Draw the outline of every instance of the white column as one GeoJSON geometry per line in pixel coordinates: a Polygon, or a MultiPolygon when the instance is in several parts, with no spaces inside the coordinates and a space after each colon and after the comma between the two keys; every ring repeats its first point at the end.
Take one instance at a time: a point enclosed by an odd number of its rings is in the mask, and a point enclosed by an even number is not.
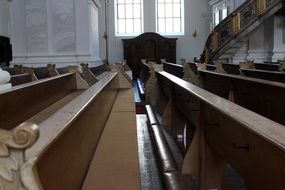
{"type": "Polygon", "coordinates": [[[232,58],[232,63],[235,64],[239,64],[239,63],[247,60],[248,52],[248,41],[247,41],[245,42],[244,43],[244,44],[232,58]]]}
{"type": "Polygon", "coordinates": [[[9,37],[10,37],[10,12],[9,1],[5,0],[0,0],[0,36],[9,37]]]}
{"type": "Polygon", "coordinates": [[[273,42],[273,34],[274,30],[273,25],[273,21],[271,17],[269,20],[268,20],[264,23],[252,34],[251,35],[249,41],[249,49],[247,59],[249,60],[253,60],[258,63],[261,63],[265,61],[271,61],[272,56],[273,42]]]}
{"type": "Polygon", "coordinates": [[[280,60],[284,60],[285,58],[285,17],[283,16],[275,16],[274,19],[274,44],[272,61],[276,62],[276,61],[280,60]]]}

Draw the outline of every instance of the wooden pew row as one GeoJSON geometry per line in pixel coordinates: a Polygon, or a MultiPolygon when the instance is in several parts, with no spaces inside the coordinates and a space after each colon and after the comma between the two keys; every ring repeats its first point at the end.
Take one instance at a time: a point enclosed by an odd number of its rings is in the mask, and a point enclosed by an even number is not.
{"type": "Polygon", "coordinates": [[[182,190],[187,189],[182,175],[180,171],[179,170],[173,155],[172,154],[170,148],[168,144],[162,128],[159,123],[151,106],[150,105],[146,105],[146,111],[149,123],[149,128],[151,132],[152,141],[155,146],[160,168],[166,189],[176,190],[182,190]]]}
{"type": "MultiPolygon", "coordinates": [[[[238,75],[233,75],[225,73],[218,73],[213,71],[203,70],[199,69],[199,76],[193,76],[199,80],[201,85],[204,89],[231,101],[244,107],[266,117],[282,124],[285,124],[285,120],[282,114],[283,107],[285,106],[284,96],[285,94],[285,84],[283,83],[276,82],[238,75]]],[[[183,70],[182,66],[173,64],[174,65],[168,65],[164,67],[166,71],[172,74],[176,74],[172,70],[178,71],[177,70],[178,67],[181,72],[178,76],[183,75],[183,70]],[[170,67],[176,67],[173,69],[170,67]]],[[[189,65],[195,66],[193,63],[189,65]]]]}
{"type": "Polygon", "coordinates": [[[184,74],[183,73],[183,66],[181,65],[168,62],[163,61],[162,63],[163,65],[164,70],[180,78],[182,78],[184,74]]]}
{"type": "MultiPolygon", "coordinates": [[[[263,63],[254,63],[254,67],[256,70],[267,71],[280,71],[280,66],[279,64],[263,63]]],[[[222,63],[223,67],[226,72],[231,74],[235,74],[239,75],[240,73],[240,69],[239,65],[235,64],[222,63]]],[[[211,66],[214,68],[213,70],[215,70],[215,67],[214,65],[211,66]]]]}
{"type": "MultiPolygon", "coordinates": [[[[250,77],[268,80],[278,82],[285,82],[285,74],[282,68],[282,72],[280,69],[281,69],[279,64],[270,64],[262,63],[244,62],[242,66],[231,64],[222,63],[218,63],[218,65],[220,72],[238,75],[242,75],[250,77]]],[[[208,65],[206,66],[207,70],[216,71],[217,69],[217,64],[216,66],[212,65],[208,65]]]]}
{"type": "Polygon", "coordinates": [[[275,71],[279,71],[279,65],[278,63],[274,63],[266,62],[264,63],[254,63],[255,68],[259,70],[275,71]]]}
{"type": "Polygon", "coordinates": [[[55,64],[48,64],[47,67],[40,67],[36,68],[28,67],[24,67],[21,65],[16,65],[15,68],[6,68],[5,70],[9,72],[11,76],[11,80],[10,81],[13,87],[14,86],[15,86],[23,84],[37,80],[43,79],[62,74],[68,73],[69,71],[68,67],[59,68],[57,69],[55,68],[55,64]]]}
{"type": "MultiPolygon", "coordinates": [[[[268,80],[277,82],[281,82],[285,83],[285,74],[284,72],[280,72],[280,65],[278,64],[258,63],[253,63],[254,65],[253,64],[254,69],[250,68],[240,68],[240,66],[235,64],[220,63],[219,68],[220,72],[225,73],[237,75],[242,75],[250,77],[268,80]]],[[[181,78],[183,75],[182,70],[183,72],[183,67],[180,65],[162,61],[166,70],[170,71],[173,74],[181,78]]],[[[206,64],[206,70],[213,71],[217,71],[217,66],[213,65],[206,64]]],[[[188,63],[193,66],[197,64],[195,63],[188,63]]]]}
{"type": "MultiPolygon", "coordinates": [[[[19,85],[34,81],[35,80],[43,79],[62,74],[69,73],[71,68],[67,67],[62,67],[58,68],[57,69],[55,64],[48,64],[47,67],[41,67],[33,68],[25,67],[24,66],[25,70],[20,70],[24,67],[20,65],[15,68],[6,68],[5,70],[9,72],[11,76],[11,80],[9,81],[13,84],[11,85],[14,86],[19,85]]],[[[101,74],[106,71],[107,71],[111,70],[105,66],[107,65],[102,65],[98,66],[89,68],[92,73],[97,76],[101,74]]],[[[81,75],[83,75],[82,72],[81,75]]]]}
{"type": "Polygon", "coordinates": [[[1,112],[0,117],[0,124],[1,128],[9,130],[25,121],[32,116],[71,93],[75,91],[77,87],[76,82],[76,73],[68,73],[62,75],[40,80],[31,82],[24,84],[12,87],[12,89],[6,93],[0,94],[0,108],[1,112]]]}
{"type": "Polygon", "coordinates": [[[241,71],[245,76],[250,77],[262,79],[273,81],[285,83],[285,72],[275,71],[260,70],[256,69],[242,69],[241,71]]]}
{"type": "Polygon", "coordinates": [[[186,125],[186,135],[183,136],[188,140],[185,147],[185,154],[182,172],[197,177],[199,184],[199,189],[220,189],[223,185],[224,168],[229,163],[244,181],[247,189],[258,189],[262,190],[273,189],[279,190],[284,189],[285,184],[284,179],[285,166],[284,162],[285,156],[285,127],[275,122],[242,107],[185,81],[166,72],[156,72],[156,84],[152,86],[159,89],[159,97],[153,105],[159,111],[158,105],[164,104],[163,114],[162,119],[163,127],[176,139],[178,135],[184,135],[186,125]]]}
{"type": "MultiPolygon", "coordinates": [[[[37,124],[39,128],[34,125],[25,124],[11,130],[12,132],[25,127],[25,131],[21,130],[20,136],[16,136],[15,141],[26,142],[30,143],[20,148],[22,149],[29,148],[25,153],[24,160],[19,160],[20,165],[24,162],[20,170],[12,173],[14,178],[7,183],[1,179],[0,182],[6,189],[17,189],[21,188],[28,189],[112,189],[140,189],[140,179],[136,138],[134,100],[131,86],[126,79],[122,78],[122,75],[116,72],[107,72],[98,77],[100,81],[89,88],[79,82],[80,76],[75,74],[65,74],[73,78],[65,81],[64,86],[68,83],[76,87],[72,91],[54,103],[38,112],[34,111],[34,115],[25,120],[27,122],[32,122],[37,124]],[[88,89],[78,89],[81,85],[88,89]]],[[[40,96],[43,96],[49,90],[48,85],[44,85],[44,90],[42,89],[40,96]]],[[[11,151],[21,155],[23,150],[13,149],[11,151]]],[[[26,102],[30,99],[24,96],[18,102],[26,102]]],[[[37,106],[30,103],[32,108],[37,106]]],[[[9,133],[1,129],[0,132],[9,133]]],[[[28,88],[32,84],[26,84],[28,88]]],[[[6,143],[11,144],[8,140],[6,143]]],[[[29,106],[25,109],[29,110],[29,106]]],[[[57,76],[61,78],[64,76],[57,76]]]]}
{"type": "Polygon", "coordinates": [[[30,74],[28,73],[22,73],[24,74],[19,74],[11,75],[10,84],[11,82],[12,86],[15,86],[23,84],[30,82],[32,82],[32,78],[30,74]]]}

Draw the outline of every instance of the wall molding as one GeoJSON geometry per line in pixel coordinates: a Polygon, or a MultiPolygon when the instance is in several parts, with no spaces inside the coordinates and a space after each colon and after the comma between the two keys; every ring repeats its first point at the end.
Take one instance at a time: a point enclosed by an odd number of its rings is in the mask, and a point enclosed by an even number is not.
{"type": "Polygon", "coordinates": [[[91,57],[91,55],[53,55],[45,56],[41,55],[33,56],[29,55],[31,56],[14,56],[14,58],[12,62],[11,61],[11,65],[16,64],[21,64],[29,66],[40,67],[45,66],[49,63],[65,66],[70,65],[80,65],[80,63],[89,63],[89,65],[94,66],[100,65],[103,63],[102,62],[101,58],[97,57],[91,57]]]}

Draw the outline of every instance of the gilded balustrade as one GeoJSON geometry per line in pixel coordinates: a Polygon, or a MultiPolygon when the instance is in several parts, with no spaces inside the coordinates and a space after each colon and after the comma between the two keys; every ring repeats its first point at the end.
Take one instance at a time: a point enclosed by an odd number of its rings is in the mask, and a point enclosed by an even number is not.
{"type": "Polygon", "coordinates": [[[201,58],[201,62],[210,63],[214,61],[213,58],[217,58],[214,56],[228,43],[232,40],[243,31],[253,24],[258,18],[268,11],[278,3],[279,3],[283,0],[248,0],[235,11],[227,17],[220,23],[215,27],[209,36],[205,46],[204,51],[201,58]]]}

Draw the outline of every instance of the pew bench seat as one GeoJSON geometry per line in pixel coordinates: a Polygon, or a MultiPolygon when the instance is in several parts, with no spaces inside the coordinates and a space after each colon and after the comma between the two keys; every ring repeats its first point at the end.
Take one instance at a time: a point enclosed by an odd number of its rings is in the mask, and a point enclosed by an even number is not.
{"type": "Polygon", "coordinates": [[[137,143],[135,102],[132,88],[121,87],[118,73],[107,72],[101,74],[99,82],[87,89],[83,90],[75,90],[64,97],[27,120],[38,124],[40,136],[37,142],[25,152],[26,161],[31,162],[33,166],[33,175],[40,186],[44,189],[68,189],[72,190],[85,189],[140,189],[140,174],[137,143]]]}
{"type": "Polygon", "coordinates": [[[117,189],[129,189],[131,190],[140,189],[140,174],[137,143],[136,114],[132,89],[121,89],[118,94],[108,119],[94,155],[82,189],[87,190],[98,189],[102,190],[117,189]]]}

